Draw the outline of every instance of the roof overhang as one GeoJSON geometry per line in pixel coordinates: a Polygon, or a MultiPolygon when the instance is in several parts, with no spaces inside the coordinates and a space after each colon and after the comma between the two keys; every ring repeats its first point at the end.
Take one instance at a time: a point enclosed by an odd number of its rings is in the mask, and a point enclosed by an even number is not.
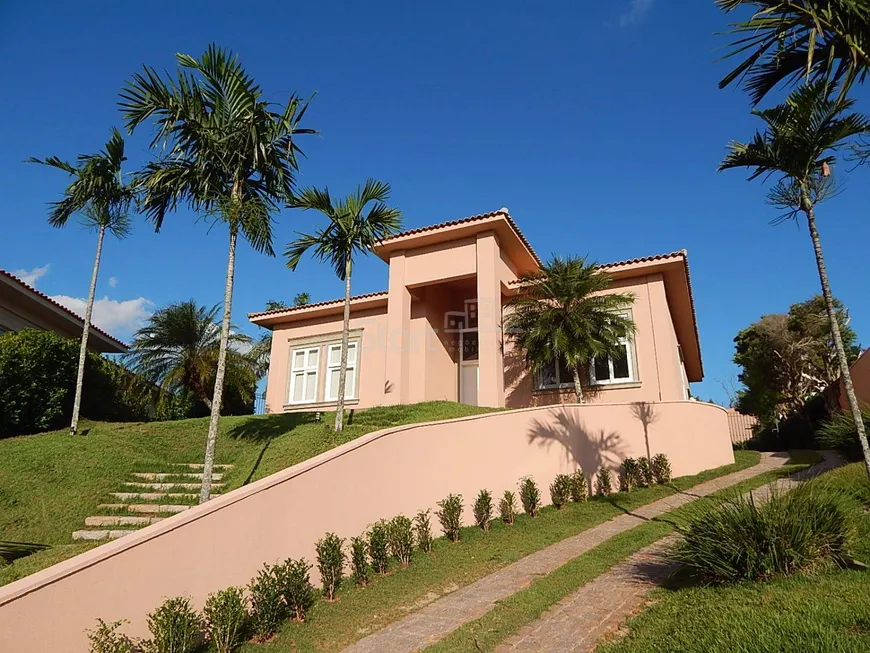
{"type": "Polygon", "coordinates": [[[689,269],[687,252],[683,250],[674,253],[624,261],[602,265],[601,269],[617,280],[654,274],[661,274],[664,282],[667,301],[682,354],[687,376],[690,382],[699,382],[703,380],[703,365],[689,269]]]}
{"type": "MultiPolygon", "coordinates": [[[[276,310],[248,314],[249,321],[261,327],[272,328],[278,324],[282,324],[342,314],[344,306],[344,299],[337,299],[328,301],[276,310]]],[[[388,292],[377,292],[351,298],[351,312],[357,312],[367,310],[386,308],[388,292]]]]}
{"type": "MultiPolygon", "coordinates": [[[[40,321],[47,328],[63,336],[80,338],[84,324],[83,318],[5,270],[0,270],[0,304],[13,307],[17,306],[40,321]]],[[[88,348],[93,351],[114,354],[126,353],[129,349],[127,345],[91,323],[89,331],[88,348]]]]}
{"type": "Polygon", "coordinates": [[[373,249],[374,253],[387,263],[394,252],[421,248],[471,237],[490,231],[495,233],[500,247],[515,265],[519,276],[540,269],[541,261],[506,210],[502,210],[403,232],[383,241],[373,249]]]}

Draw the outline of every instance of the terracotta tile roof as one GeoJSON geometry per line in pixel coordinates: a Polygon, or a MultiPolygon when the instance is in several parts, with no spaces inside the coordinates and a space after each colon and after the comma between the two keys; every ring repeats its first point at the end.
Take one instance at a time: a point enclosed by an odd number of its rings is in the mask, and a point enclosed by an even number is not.
{"type": "Polygon", "coordinates": [[[387,244],[396,239],[403,237],[432,231],[440,229],[474,222],[491,218],[499,215],[504,216],[506,220],[520,240],[532,255],[536,262],[540,265],[541,260],[531,245],[512,218],[506,208],[503,208],[498,210],[432,225],[420,227],[401,232],[381,242],[387,244]]]}
{"type": "MultiPolygon", "coordinates": [[[[0,269],[0,273],[16,282],[31,292],[44,299],[55,306],[61,309],[76,320],[84,324],[84,319],[76,313],[35,288],[16,276],[6,270],[0,269]]],[[[92,322],[89,327],[106,338],[119,345],[125,349],[129,349],[129,345],[111,335],[107,332],[96,326],[92,322]]]]}
{"type": "MultiPolygon", "coordinates": [[[[298,306],[291,306],[284,308],[267,311],[256,312],[247,314],[249,319],[259,318],[264,316],[294,312],[302,310],[340,304],[343,304],[345,298],[341,298],[319,302],[306,304],[298,306]]],[[[351,302],[380,297],[386,298],[388,294],[387,291],[380,291],[351,297],[351,302]]]]}
{"type": "Polygon", "coordinates": [[[640,263],[643,263],[680,257],[687,258],[687,251],[685,249],[669,253],[650,256],[602,264],[598,267],[605,268],[611,268],[640,263]]]}

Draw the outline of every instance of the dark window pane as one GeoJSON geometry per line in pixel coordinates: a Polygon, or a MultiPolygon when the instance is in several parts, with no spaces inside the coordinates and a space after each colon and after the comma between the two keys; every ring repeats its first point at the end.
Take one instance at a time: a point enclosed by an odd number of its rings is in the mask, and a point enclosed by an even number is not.
{"type": "Polygon", "coordinates": [[[546,387],[555,386],[557,383],[555,368],[555,363],[550,363],[545,367],[543,368],[539,374],[539,387],[546,387]]]}
{"type": "Polygon", "coordinates": [[[627,355],[627,350],[623,349],[622,354],[612,359],[613,363],[614,379],[627,379],[630,377],[629,366],[627,355]]]}
{"type": "Polygon", "coordinates": [[[479,356],[479,337],[477,331],[467,331],[463,333],[463,360],[466,361],[478,360],[479,356]]]}
{"type": "Polygon", "coordinates": [[[594,364],[595,379],[598,381],[606,381],[610,379],[610,375],[608,362],[608,358],[605,356],[600,356],[595,359],[594,364]]]}

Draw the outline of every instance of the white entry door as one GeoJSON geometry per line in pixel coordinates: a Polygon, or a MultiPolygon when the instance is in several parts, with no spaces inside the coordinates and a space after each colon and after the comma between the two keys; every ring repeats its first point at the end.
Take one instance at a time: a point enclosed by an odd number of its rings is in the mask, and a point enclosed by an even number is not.
{"type": "Polygon", "coordinates": [[[460,402],[469,405],[478,405],[479,371],[479,342],[477,329],[464,329],[459,332],[461,337],[460,356],[459,388],[460,402]]]}

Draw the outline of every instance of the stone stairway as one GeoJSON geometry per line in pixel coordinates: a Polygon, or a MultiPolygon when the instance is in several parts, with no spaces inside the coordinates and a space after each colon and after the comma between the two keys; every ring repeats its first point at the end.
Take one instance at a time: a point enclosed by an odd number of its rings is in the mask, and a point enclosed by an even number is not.
{"type": "MultiPolygon", "coordinates": [[[[117,539],[173,515],[184,511],[196,505],[203,476],[201,463],[180,463],[171,465],[163,465],[161,471],[132,472],[130,479],[118,491],[109,493],[110,499],[98,506],[99,514],[87,517],[83,528],[72,533],[73,540],[98,540],[117,539]]],[[[225,486],[224,476],[234,465],[215,465],[212,475],[212,495],[220,494],[225,486]]]]}

